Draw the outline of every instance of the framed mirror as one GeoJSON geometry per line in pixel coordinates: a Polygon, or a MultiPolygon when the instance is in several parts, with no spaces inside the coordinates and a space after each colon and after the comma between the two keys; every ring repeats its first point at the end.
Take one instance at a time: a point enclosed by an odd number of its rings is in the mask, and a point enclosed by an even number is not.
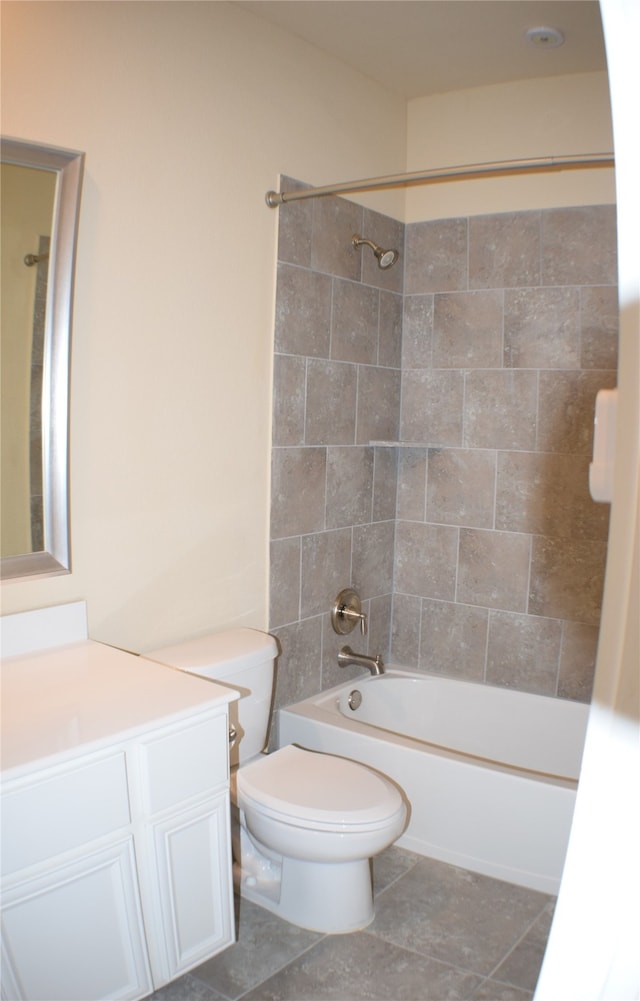
{"type": "Polygon", "coordinates": [[[69,383],[72,309],[76,242],[84,161],[83,153],[2,137],[0,141],[1,197],[1,336],[2,380],[0,546],[2,579],[69,572],[71,568],[68,477],[69,383]]]}

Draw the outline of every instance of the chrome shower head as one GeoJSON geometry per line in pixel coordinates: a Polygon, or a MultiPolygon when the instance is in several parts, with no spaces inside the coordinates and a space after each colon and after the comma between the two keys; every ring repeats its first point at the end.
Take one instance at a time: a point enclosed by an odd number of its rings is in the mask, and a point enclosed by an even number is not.
{"type": "Polygon", "coordinates": [[[385,250],[370,240],[362,238],[358,235],[353,235],[352,240],[352,244],[355,249],[365,245],[369,246],[372,250],[378,262],[378,266],[382,269],[387,269],[395,264],[399,256],[398,251],[393,249],[385,250]]]}

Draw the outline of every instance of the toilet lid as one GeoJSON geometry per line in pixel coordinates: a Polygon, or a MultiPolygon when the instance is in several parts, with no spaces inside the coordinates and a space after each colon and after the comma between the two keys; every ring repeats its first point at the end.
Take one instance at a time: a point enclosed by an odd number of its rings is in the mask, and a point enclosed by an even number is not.
{"type": "Polygon", "coordinates": [[[387,779],[363,765],[332,755],[314,752],[290,745],[239,769],[237,776],[237,789],[240,807],[246,799],[257,809],[278,815],[292,824],[310,820],[315,826],[342,827],[375,826],[386,822],[404,808],[404,802],[397,788],[387,779]]]}

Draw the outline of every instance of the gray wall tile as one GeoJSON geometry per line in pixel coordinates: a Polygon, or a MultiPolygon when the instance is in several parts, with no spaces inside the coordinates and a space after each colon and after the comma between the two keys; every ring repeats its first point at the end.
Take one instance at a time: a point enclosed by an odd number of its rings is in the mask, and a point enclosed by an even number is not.
{"type": "Polygon", "coordinates": [[[504,353],[505,365],[513,368],[546,369],[575,368],[579,366],[581,353],[579,289],[575,288],[522,288],[505,291],[504,316],[504,353]]]}
{"type": "Polygon", "coordinates": [[[529,612],[534,615],[545,615],[595,625],[599,623],[606,555],[606,543],[579,540],[533,537],[529,602],[529,612]]]}
{"type": "Polygon", "coordinates": [[[498,467],[496,509],[496,529],[548,536],[607,540],[609,507],[592,501],[588,488],[588,469],[590,460],[589,456],[528,452],[501,452],[498,456],[498,467]]]}
{"type": "Polygon", "coordinates": [[[324,530],[325,524],[326,448],[287,448],[273,450],[272,463],[271,538],[275,539],[324,530]]]}
{"type": "Polygon", "coordinates": [[[337,360],[373,364],[377,363],[378,344],[379,294],[377,290],[358,283],[335,280],[333,292],[331,356],[337,360]]]}
{"type": "Polygon", "coordinates": [[[351,445],[355,442],[357,369],[355,365],[321,359],[309,358],[307,363],[305,431],[305,441],[307,445],[330,444],[351,445]]]}
{"type": "Polygon", "coordinates": [[[488,618],[488,609],[450,602],[440,602],[423,598],[419,666],[429,672],[466,680],[484,681],[488,618]]]}
{"type": "Polygon", "coordinates": [[[342,529],[303,536],[301,544],[301,606],[300,613],[302,619],[325,613],[331,606],[332,601],[349,579],[351,570],[351,529],[342,529]]]}
{"type": "Polygon", "coordinates": [[[404,304],[402,345],[402,368],[406,370],[412,368],[430,368],[432,364],[432,348],[434,305],[434,295],[414,295],[405,297],[404,304]]]}
{"type": "MultiPolygon", "coordinates": [[[[393,598],[392,592],[374,597],[368,600],[369,610],[369,626],[366,641],[367,652],[373,656],[380,654],[383,658],[385,664],[389,664],[391,638],[389,625],[391,621],[393,598]]],[[[358,644],[360,644],[362,637],[358,637],[358,644]]]]}
{"type": "Polygon", "coordinates": [[[397,474],[399,457],[397,448],[374,448],[374,487],[372,520],[377,521],[395,520],[396,512],[397,474]]]}
{"type": "Polygon", "coordinates": [[[494,521],[494,495],[496,472],[496,452],[485,450],[429,449],[428,456],[427,501],[427,521],[470,527],[492,528],[494,521]]]}
{"type": "Polygon", "coordinates": [[[506,612],[492,611],[490,615],[487,659],[486,680],[492,684],[545,695],[555,695],[556,689],[562,630],[562,625],[558,620],[526,615],[516,615],[506,612]]]}
{"type": "Polygon", "coordinates": [[[591,455],[593,450],[593,418],[597,393],[602,388],[613,388],[615,384],[615,372],[587,371],[541,371],[539,379],[537,449],[545,451],[584,455],[591,455]]]}
{"type": "Polygon", "coordinates": [[[381,291],[379,302],[378,358],[377,362],[380,366],[396,368],[400,368],[402,361],[402,344],[403,302],[401,296],[390,292],[381,291]]]}
{"type": "Polygon", "coordinates": [[[270,544],[270,623],[272,628],[296,621],[300,618],[300,566],[301,538],[297,536],[292,538],[275,540],[270,544]]]}
{"type": "Polygon", "coordinates": [[[531,449],[535,447],[536,437],[537,376],[535,372],[524,370],[475,370],[469,372],[466,379],[464,415],[464,443],[468,448],[531,449]]]}
{"type": "MultiPolygon", "coordinates": [[[[311,265],[311,252],[313,205],[313,200],[303,200],[289,203],[285,211],[279,212],[278,225],[278,261],[299,265],[308,269],[311,265]]],[[[290,178],[282,176],[280,190],[285,191],[295,191],[307,189],[310,185],[305,185],[290,178]]]]}
{"type": "Polygon", "coordinates": [[[511,533],[470,529],[461,529],[457,589],[456,594],[457,600],[465,603],[512,611],[526,611],[530,547],[528,536],[511,533]]]}
{"type": "Polygon", "coordinates": [[[326,517],[327,529],[361,524],[371,521],[372,507],[374,461],[373,449],[368,447],[357,447],[343,448],[332,446],[327,450],[327,502],[326,517]]]}
{"type": "Polygon", "coordinates": [[[473,289],[500,289],[512,287],[538,285],[540,281],[540,212],[523,212],[473,217],[469,219],[469,287],[473,289]]]}
{"type": "Polygon", "coordinates": [[[408,295],[468,289],[467,252],[467,222],[464,218],[415,223],[408,227],[405,238],[405,293],[408,295]]]}
{"type": "Polygon", "coordinates": [[[448,600],[453,600],[455,592],[458,533],[456,529],[448,526],[407,522],[398,522],[396,530],[395,579],[395,589],[403,593],[448,600]]]}
{"type": "Polygon", "coordinates": [[[616,209],[612,205],[552,209],[542,213],[542,284],[547,285],[615,285],[617,278],[616,209]]]}
{"type": "Polygon", "coordinates": [[[404,372],[402,379],[402,404],[400,432],[403,441],[418,442],[444,446],[459,446],[463,444],[463,423],[464,377],[462,372],[451,370],[414,369],[404,372]]]}
{"type": "Polygon", "coordinates": [[[313,226],[311,256],[311,266],[315,271],[359,281],[361,277],[361,253],[352,247],[352,236],[362,227],[363,209],[354,203],[342,198],[320,198],[312,200],[313,210],[313,226]]]}
{"type": "Polygon", "coordinates": [[[311,618],[271,630],[279,645],[280,653],[277,660],[276,675],[275,708],[286,706],[311,696],[321,690],[322,616],[311,618]]]}
{"type": "Polygon", "coordinates": [[[503,291],[451,292],[434,296],[434,308],[432,363],[434,368],[493,368],[502,366],[503,346],[503,291]]]}
{"type": "Polygon", "coordinates": [[[598,626],[566,621],[563,624],[563,633],[557,691],[558,696],[587,703],[591,700],[599,631],[598,626]]]}
{"type": "Polygon", "coordinates": [[[393,521],[362,524],[353,528],[352,581],[361,598],[370,598],[390,593],[393,588],[395,526],[393,521]]]}
{"type": "Polygon", "coordinates": [[[397,440],[398,434],[400,395],[400,370],[360,365],[358,371],[357,426],[356,439],[358,443],[367,443],[380,440],[397,440]]]}
{"type": "Polygon", "coordinates": [[[306,361],[304,357],[277,354],[274,359],[273,411],[272,432],[272,445],[304,445],[305,408],[306,404],[306,361]]]}
{"type": "Polygon", "coordinates": [[[329,356],[332,287],[330,278],[326,275],[280,263],[278,269],[275,327],[275,351],[282,353],[324,357],[329,356]]]}
{"type": "Polygon", "coordinates": [[[393,613],[391,637],[391,656],[394,662],[401,665],[417,666],[419,662],[422,598],[401,593],[396,580],[393,602],[393,613]]]}
{"type": "Polygon", "coordinates": [[[427,452],[427,448],[404,448],[399,451],[397,497],[397,516],[398,520],[419,521],[426,521],[427,452]]]}
{"type": "Polygon", "coordinates": [[[580,290],[581,348],[581,368],[617,370],[619,329],[619,308],[617,287],[613,286],[584,287],[580,290]]]}

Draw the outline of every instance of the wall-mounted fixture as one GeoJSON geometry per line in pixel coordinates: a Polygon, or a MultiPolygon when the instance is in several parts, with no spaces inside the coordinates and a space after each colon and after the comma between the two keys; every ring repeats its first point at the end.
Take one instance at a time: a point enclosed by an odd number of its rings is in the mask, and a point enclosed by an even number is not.
{"type": "Polygon", "coordinates": [[[361,601],[357,593],[351,588],[345,588],[338,595],[334,602],[331,612],[331,623],[335,632],[341,635],[351,632],[359,622],[362,635],[367,633],[367,616],[362,610],[361,601]]]}
{"type": "Polygon", "coordinates": [[[357,249],[364,245],[370,246],[375,256],[378,261],[378,265],[381,269],[385,269],[389,268],[395,264],[399,256],[398,251],[393,249],[385,250],[370,240],[363,238],[356,234],[352,238],[352,246],[357,249]]]}
{"type": "Polygon", "coordinates": [[[359,654],[352,650],[350,646],[345,646],[338,652],[338,666],[344,667],[353,665],[363,667],[369,670],[372,676],[380,676],[384,674],[384,664],[382,656],[379,654],[374,657],[367,655],[359,654]]]}
{"type": "Polygon", "coordinates": [[[27,253],[24,258],[24,264],[28,267],[32,267],[40,263],[49,259],[49,254],[39,254],[27,253]]]}

